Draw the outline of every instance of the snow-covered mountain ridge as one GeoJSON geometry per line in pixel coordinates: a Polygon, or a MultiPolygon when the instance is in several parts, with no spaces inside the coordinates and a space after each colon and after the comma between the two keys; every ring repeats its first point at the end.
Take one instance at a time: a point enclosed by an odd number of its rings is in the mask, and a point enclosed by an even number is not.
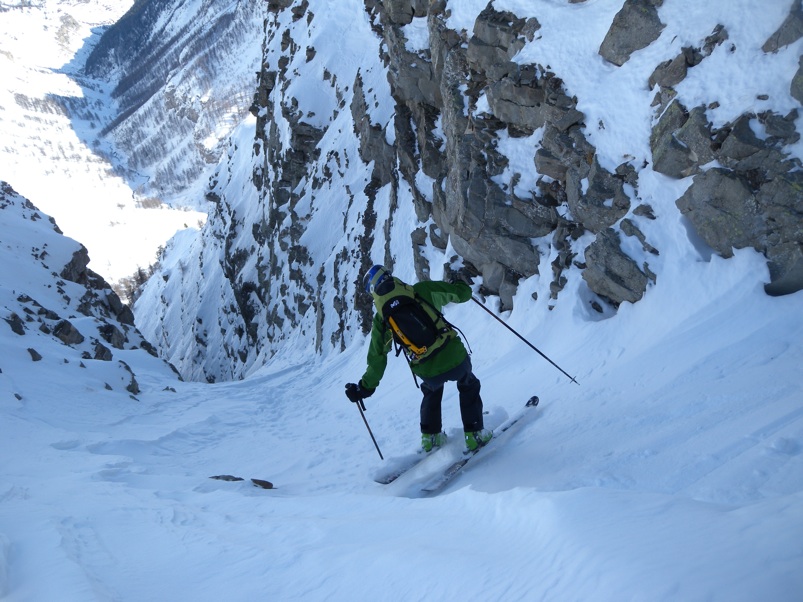
{"type": "Polygon", "coordinates": [[[264,2],[232,2],[228,0],[210,0],[199,2],[172,1],[137,2],[118,22],[111,26],[86,59],[84,70],[89,79],[111,81],[114,85],[111,95],[116,104],[115,111],[103,125],[99,137],[111,142],[121,157],[126,176],[138,197],[206,208],[203,195],[197,195],[197,182],[205,183],[209,171],[221,156],[221,142],[245,115],[252,100],[256,73],[260,64],[260,39],[266,12],[264,2]]]}
{"type": "Polygon", "coordinates": [[[2,318],[9,329],[3,332],[3,356],[12,363],[3,366],[1,389],[5,402],[34,403],[46,391],[58,388],[68,395],[82,394],[134,397],[140,390],[136,375],[126,361],[127,357],[149,354],[154,365],[162,365],[167,387],[170,380],[178,378],[162,360],[156,359],[156,352],[134,326],[134,316],[103,279],[87,267],[89,260],[86,248],[61,233],[52,218],[41,212],[28,200],[20,196],[6,182],[0,184],[0,227],[3,233],[0,260],[3,267],[2,318]],[[22,362],[33,362],[41,376],[34,379],[23,376],[22,362]]]}

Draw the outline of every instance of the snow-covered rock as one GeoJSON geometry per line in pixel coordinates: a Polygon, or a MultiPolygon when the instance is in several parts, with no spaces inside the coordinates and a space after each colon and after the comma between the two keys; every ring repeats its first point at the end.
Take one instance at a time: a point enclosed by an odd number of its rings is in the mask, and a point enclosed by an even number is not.
{"type": "Polygon", "coordinates": [[[140,392],[140,386],[130,365],[132,356],[160,369],[168,380],[178,378],[163,361],[156,358],[156,352],[135,327],[132,312],[103,279],[87,267],[89,259],[86,248],[61,233],[54,220],[36,208],[30,201],[19,195],[5,182],[0,182],[0,230],[3,234],[0,246],[0,264],[3,270],[0,304],[4,367],[3,373],[3,391],[21,401],[34,401],[41,386],[62,387],[66,394],[81,388],[80,381],[95,382],[94,386],[119,394],[134,395],[140,392]],[[38,379],[20,378],[25,362],[37,362],[38,379]]]}

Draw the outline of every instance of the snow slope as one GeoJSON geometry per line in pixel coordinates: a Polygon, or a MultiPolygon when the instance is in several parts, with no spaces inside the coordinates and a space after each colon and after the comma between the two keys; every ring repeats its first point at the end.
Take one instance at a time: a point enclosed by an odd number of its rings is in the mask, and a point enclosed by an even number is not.
{"type": "MultiPolygon", "coordinates": [[[[143,390],[136,399],[102,389],[55,362],[32,364],[21,339],[0,323],[4,390],[11,379],[21,400],[3,394],[0,506],[0,593],[8,600],[330,600],[334,599],[667,600],[798,600],[803,587],[803,393],[798,370],[803,357],[802,294],[769,299],[752,275],[765,269],[761,256],[746,250],[730,260],[692,261],[659,284],[644,301],[603,322],[588,322],[580,303],[558,307],[555,321],[536,326],[518,309],[505,319],[579,379],[575,386],[471,303],[447,308],[474,346],[473,361],[493,420],[515,413],[531,393],[542,397],[538,415],[507,443],[467,469],[440,497],[421,498],[416,487],[424,472],[384,487],[370,480],[381,463],[356,409],[342,395],[343,382],[362,373],[365,346],[320,361],[306,354],[288,355],[245,381],[212,385],[174,382],[143,353],[125,352],[143,390]],[[209,480],[218,473],[269,479],[277,488],[265,491],[245,483],[209,480]]],[[[394,361],[365,414],[387,458],[409,453],[417,443],[417,395],[404,362],[394,361]]],[[[449,387],[444,403],[445,425],[454,455],[460,439],[456,392],[449,387]]]]}

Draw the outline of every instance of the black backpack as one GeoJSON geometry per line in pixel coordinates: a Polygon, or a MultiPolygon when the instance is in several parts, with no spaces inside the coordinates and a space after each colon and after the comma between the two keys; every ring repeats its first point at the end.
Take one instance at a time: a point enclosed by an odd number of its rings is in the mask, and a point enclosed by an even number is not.
{"type": "Polygon", "coordinates": [[[457,336],[455,329],[433,305],[414,292],[413,287],[394,278],[394,286],[388,293],[375,297],[375,305],[386,327],[390,329],[397,347],[397,355],[403,350],[410,363],[417,363],[430,358],[445,347],[448,342],[457,336]]]}

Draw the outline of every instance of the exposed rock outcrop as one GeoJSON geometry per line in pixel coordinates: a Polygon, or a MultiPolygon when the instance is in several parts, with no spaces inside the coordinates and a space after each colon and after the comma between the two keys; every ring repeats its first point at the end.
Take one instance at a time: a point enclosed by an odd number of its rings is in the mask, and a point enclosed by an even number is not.
{"type": "Polygon", "coordinates": [[[771,281],[765,288],[770,295],[786,294],[803,289],[803,187],[803,172],[797,171],[779,175],[757,188],[748,179],[734,171],[717,168],[711,169],[696,177],[691,187],[677,202],[679,209],[690,219],[698,233],[722,257],[731,257],[734,249],[753,247],[768,257],[771,281]]]}
{"type": "MultiPolygon", "coordinates": [[[[123,305],[107,283],[99,276],[87,268],[89,257],[85,248],[62,234],[53,220],[42,213],[28,200],[20,196],[6,182],[0,182],[0,210],[6,233],[0,252],[0,262],[8,272],[10,280],[5,285],[6,299],[0,313],[2,328],[8,326],[13,333],[24,339],[8,348],[10,352],[26,350],[33,361],[45,360],[78,366],[84,360],[113,361],[115,354],[101,343],[99,339],[106,339],[115,349],[124,350],[130,355],[133,350],[139,349],[155,356],[155,350],[134,327],[130,309],[123,305]]],[[[124,375],[118,374],[123,389],[133,394],[140,389],[131,385],[137,381],[129,367],[124,375]]],[[[115,370],[104,366],[98,370],[106,377],[114,375],[115,370]]],[[[164,364],[148,358],[162,368],[164,364]]]]}
{"type": "Polygon", "coordinates": [[[704,107],[698,107],[689,112],[676,101],[667,109],[654,129],[651,141],[655,170],[677,178],[695,175],[692,185],[677,204],[706,242],[720,254],[728,258],[732,253],[732,248],[752,247],[764,253],[769,260],[771,279],[766,291],[774,295],[803,289],[803,281],[799,277],[798,259],[803,238],[799,225],[801,217],[799,171],[800,161],[784,152],[784,147],[799,140],[799,136],[794,127],[797,111],[785,116],[769,113],[758,115],[745,114],[735,121],[714,132],[706,119],[704,107]],[[764,140],[756,135],[751,122],[762,126],[768,135],[764,140]],[[716,160],[721,167],[704,169],[704,165],[716,160]]]}
{"type": "Polygon", "coordinates": [[[623,301],[634,303],[642,298],[646,290],[649,278],[638,266],[635,261],[621,250],[619,235],[614,230],[609,228],[602,232],[590,246],[585,250],[585,259],[587,266],[583,273],[583,278],[588,284],[590,288],[615,305],[619,305],[623,301]]]}
{"type": "Polygon", "coordinates": [[[803,36],[803,0],[795,0],[791,8],[790,13],[780,27],[765,43],[762,48],[766,53],[775,52],[784,47],[795,42],[803,36]]]}
{"type": "MultiPolygon", "coordinates": [[[[768,294],[784,294],[803,289],[799,259],[803,245],[803,236],[799,227],[801,212],[799,199],[801,195],[798,174],[802,162],[787,149],[801,138],[795,126],[800,112],[796,109],[784,116],[768,111],[759,114],[746,113],[718,128],[713,127],[707,116],[708,107],[700,106],[689,109],[678,101],[672,88],[686,77],[687,70],[699,64],[729,37],[727,31],[720,25],[697,48],[687,47],[676,59],[660,64],[651,77],[649,85],[660,87],[654,103],[661,113],[650,138],[654,170],[674,178],[694,177],[692,185],[676,203],[703,239],[720,255],[730,257],[734,248],[752,247],[767,256],[771,281],[765,286],[768,294]]],[[[783,24],[763,46],[764,52],[774,52],[803,36],[801,2],[797,0],[783,24]]],[[[790,84],[790,92],[803,103],[800,69],[790,84]]]]}
{"type": "Polygon", "coordinates": [[[625,0],[623,8],[617,13],[598,53],[604,58],[615,65],[620,66],[627,62],[633,53],[648,46],[658,38],[665,25],[660,20],[657,9],[663,4],[663,0],[625,0]]]}
{"type": "Polygon", "coordinates": [[[791,95],[803,105],[803,56],[801,56],[799,60],[799,67],[791,83],[790,90],[791,95]]]}

